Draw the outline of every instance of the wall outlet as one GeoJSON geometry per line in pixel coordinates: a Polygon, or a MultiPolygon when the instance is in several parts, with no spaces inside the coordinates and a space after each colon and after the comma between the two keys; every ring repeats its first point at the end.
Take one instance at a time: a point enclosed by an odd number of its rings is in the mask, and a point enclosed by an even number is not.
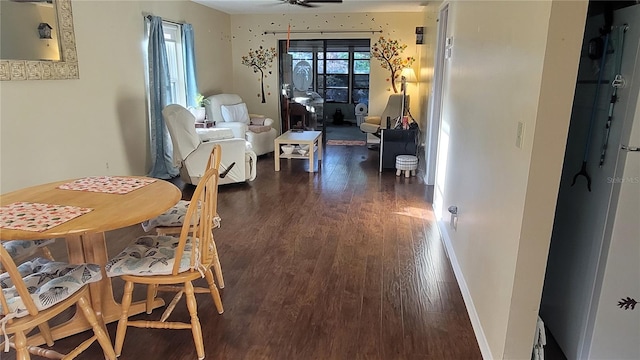
{"type": "Polygon", "coordinates": [[[524,135],[525,127],[524,123],[520,121],[517,125],[516,144],[515,142],[516,147],[520,149],[522,148],[522,144],[524,139],[524,135]]]}

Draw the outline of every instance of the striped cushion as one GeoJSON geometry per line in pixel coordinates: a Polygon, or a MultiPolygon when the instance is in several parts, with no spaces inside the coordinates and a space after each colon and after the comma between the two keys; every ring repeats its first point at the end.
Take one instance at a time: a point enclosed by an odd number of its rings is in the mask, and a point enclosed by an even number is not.
{"type": "MultiPolygon", "coordinates": [[[[19,265],[18,269],[37,309],[44,310],[66,299],[79,290],[86,284],[99,281],[102,277],[99,265],[93,264],[69,264],[61,262],[56,262],[42,258],[37,258],[19,265]]],[[[16,313],[18,318],[28,315],[25,304],[19,295],[8,273],[2,273],[0,277],[0,284],[9,308],[8,313],[16,313]]],[[[0,312],[4,311],[0,303],[0,312]]]]}
{"type": "MultiPolygon", "coordinates": [[[[190,201],[180,200],[178,203],[164,213],[155,218],[146,221],[141,224],[145,232],[148,232],[157,227],[171,227],[182,226],[184,218],[186,215],[190,201]]],[[[216,228],[220,227],[221,219],[217,213],[213,220],[213,226],[216,228]]]]}
{"type": "MultiPolygon", "coordinates": [[[[156,235],[154,236],[141,236],[137,240],[108,262],[105,268],[108,276],[113,277],[127,274],[130,275],[167,275],[171,274],[175,260],[175,250],[180,242],[178,237],[156,235]]],[[[188,271],[190,267],[190,260],[192,249],[191,242],[191,238],[188,238],[180,263],[179,272],[188,271]]]]}

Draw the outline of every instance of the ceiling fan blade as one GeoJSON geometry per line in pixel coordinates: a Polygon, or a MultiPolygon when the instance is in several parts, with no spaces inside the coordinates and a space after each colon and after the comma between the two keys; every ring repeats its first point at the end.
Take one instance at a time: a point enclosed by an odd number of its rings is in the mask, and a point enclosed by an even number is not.
{"type": "Polygon", "coordinates": [[[279,3],[287,3],[293,5],[298,5],[303,7],[312,8],[316,7],[318,6],[311,3],[342,3],[342,0],[280,0],[281,2],[279,3]]]}

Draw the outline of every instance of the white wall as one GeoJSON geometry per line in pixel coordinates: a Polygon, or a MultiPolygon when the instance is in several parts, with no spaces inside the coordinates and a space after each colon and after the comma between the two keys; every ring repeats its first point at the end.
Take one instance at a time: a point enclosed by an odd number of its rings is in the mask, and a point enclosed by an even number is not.
{"type": "Polygon", "coordinates": [[[450,3],[449,32],[453,39],[453,52],[448,64],[450,71],[444,81],[443,113],[441,138],[448,147],[448,157],[439,159],[437,180],[444,189],[443,197],[433,200],[445,239],[484,357],[494,359],[522,359],[530,357],[560,174],[586,11],[587,2],[539,1],[515,2],[493,1],[472,2],[463,1],[450,3]],[[456,231],[448,227],[448,214],[445,209],[451,205],[458,205],[459,217],[456,231]],[[525,135],[521,148],[515,147],[517,123],[524,123],[525,135]]]}
{"type": "MultiPolygon", "coordinates": [[[[231,31],[233,39],[232,60],[235,92],[246,102],[251,112],[265,114],[274,119],[280,119],[279,110],[278,67],[277,58],[270,69],[271,73],[265,79],[265,88],[266,104],[261,104],[259,76],[241,62],[242,56],[247,55],[250,49],[256,49],[261,46],[278,48],[277,41],[286,38],[286,34],[264,34],[265,31],[286,31],[289,23],[292,31],[301,30],[307,31],[318,30],[382,30],[384,33],[291,34],[291,39],[371,38],[371,45],[381,36],[389,37],[408,45],[402,56],[415,56],[414,71],[421,63],[420,54],[424,45],[415,45],[415,26],[426,26],[427,34],[435,28],[435,19],[426,25],[423,13],[377,13],[329,14],[298,13],[294,14],[232,15],[231,31]]],[[[377,60],[371,59],[369,114],[379,114],[385,107],[388,97],[393,91],[389,81],[390,73],[382,68],[377,60]]],[[[422,102],[413,100],[419,98],[417,86],[408,86],[408,93],[412,96],[412,113],[420,123],[426,120],[420,118],[422,102]]],[[[276,121],[279,127],[280,122],[276,121]]]]}
{"type": "Polygon", "coordinates": [[[143,11],[169,19],[192,23],[195,31],[197,74],[200,90],[203,94],[232,91],[230,19],[228,15],[189,1],[72,1],[79,65],[80,80],[25,81],[0,81],[0,193],[36,184],[76,177],[95,175],[142,175],[147,173],[150,167],[143,56],[143,11]]]}
{"type": "MultiPolygon", "coordinates": [[[[598,79],[593,63],[586,55],[587,44],[584,45],[576,92],[554,227],[541,306],[541,312],[543,319],[569,359],[604,358],[631,359],[640,357],[638,334],[640,330],[638,313],[621,311],[616,305],[621,296],[638,296],[640,262],[637,237],[631,235],[630,231],[639,231],[637,226],[639,197],[621,200],[635,202],[637,208],[625,208],[621,212],[635,214],[635,222],[623,224],[618,220],[618,233],[627,233],[627,237],[611,240],[614,219],[625,214],[615,214],[621,186],[633,186],[610,180],[622,177],[623,163],[617,160],[620,143],[627,143],[640,87],[638,56],[640,40],[640,5],[614,12],[614,25],[630,24],[623,52],[622,73],[627,82],[626,86],[618,92],[619,99],[615,105],[608,149],[604,165],[598,166],[604,131],[604,123],[608,115],[611,88],[608,79],[613,70],[614,54],[607,61],[605,83],[601,87],[588,159],[588,172],[592,179],[592,192],[587,191],[585,177],[578,178],[575,186],[571,186],[573,178],[581,167],[596,86],[582,81],[598,79]],[[606,270],[608,281],[601,285],[606,270]],[[628,256],[635,260],[623,260],[628,256]],[[588,353],[591,346],[594,354],[588,353]]],[[[584,37],[585,42],[598,35],[598,28],[602,26],[603,16],[599,15],[588,19],[584,37]]],[[[631,154],[628,160],[634,161],[631,154]]]]}

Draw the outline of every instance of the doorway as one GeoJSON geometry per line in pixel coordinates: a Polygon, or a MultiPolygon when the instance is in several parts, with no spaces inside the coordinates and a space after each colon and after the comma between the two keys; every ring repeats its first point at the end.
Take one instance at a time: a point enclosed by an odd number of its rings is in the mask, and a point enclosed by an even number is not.
{"type": "Polygon", "coordinates": [[[633,1],[590,2],[572,113],[540,308],[540,315],[568,359],[604,358],[640,359],[640,349],[636,341],[640,336],[640,311],[624,307],[627,296],[634,301],[640,301],[640,243],[640,229],[637,224],[640,203],[639,178],[640,152],[628,151],[621,147],[640,144],[640,76],[637,65],[640,60],[640,5],[633,1]]]}
{"type": "Polygon", "coordinates": [[[321,130],[328,145],[365,145],[365,135],[358,127],[362,108],[368,107],[369,97],[370,48],[370,39],[325,39],[321,40],[283,40],[279,41],[280,65],[281,111],[282,127],[283,131],[294,129],[321,130]]]}

